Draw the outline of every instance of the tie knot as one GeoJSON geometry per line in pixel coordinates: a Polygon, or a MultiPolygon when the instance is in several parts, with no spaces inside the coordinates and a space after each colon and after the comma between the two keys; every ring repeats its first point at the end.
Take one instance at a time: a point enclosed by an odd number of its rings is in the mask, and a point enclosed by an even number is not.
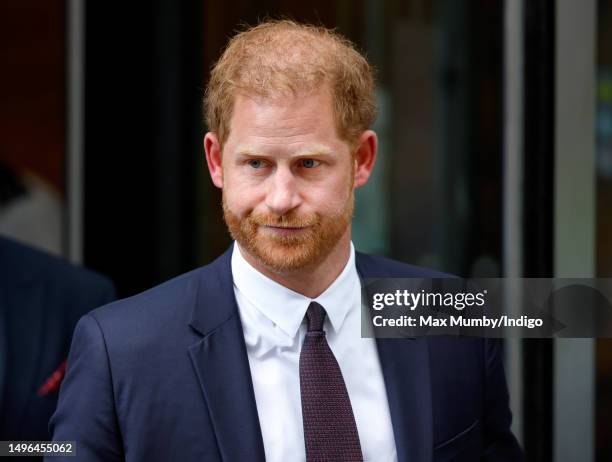
{"type": "Polygon", "coordinates": [[[308,332],[317,332],[323,331],[323,326],[326,314],[325,309],[319,304],[315,302],[311,302],[307,310],[306,316],[308,323],[308,332]]]}

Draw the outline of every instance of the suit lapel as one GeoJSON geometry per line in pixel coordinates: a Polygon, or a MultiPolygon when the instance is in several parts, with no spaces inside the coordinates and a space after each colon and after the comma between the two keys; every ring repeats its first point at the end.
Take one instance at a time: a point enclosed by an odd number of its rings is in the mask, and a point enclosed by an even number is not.
{"type": "Polygon", "coordinates": [[[204,337],[189,348],[189,354],[208,407],[222,460],[246,460],[265,461],[263,444],[243,332],[234,295],[231,271],[231,249],[208,267],[203,269],[196,303],[190,325],[204,337]]]}
{"type": "Polygon", "coordinates": [[[425,339],[377,339],[377,346],[385,383],[394,432],[398,461],[430,461],[432,457],[432,435],[433,429],[428,347],[425,339]]]}
{"type": "MultiPolygon", "coordinates": [[[[428,343],[426,338],[403,338],[399,339],[377,339],[377,347],[385,384],[394,433],[398,462],[421,461],[428,462],[432,460],[433,437],[433,425],[428,343]]],[[[356,263],[361,279],[388,277],[410,277],[410,275],[390,275],[386,267],[367,255],[357,253],[356,263]]]]}

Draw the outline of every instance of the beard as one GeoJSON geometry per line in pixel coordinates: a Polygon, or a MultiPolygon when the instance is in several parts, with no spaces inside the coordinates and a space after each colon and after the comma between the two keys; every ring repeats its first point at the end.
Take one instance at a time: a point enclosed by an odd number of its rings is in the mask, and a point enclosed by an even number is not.
{"type": "Polygon", "coordinates": [[[351,222],[354,206],[354,193],[351,189],[345,206],[332,215],[326,216],[317,213],[299,214],[294,211],[281,215],[268,213],[256,214],[251,211],[242,218],[233,213],[227,205],[224,192],[222,201],[225,222],[232,237],[247,251],[269,269],[275,272],[282,273],[290,272],[316,266],[327,258],[344,234],[351,222]],[[271,226],[275,227],[304,228],[295,234],[283,235],[265,229],[271,226]]]}

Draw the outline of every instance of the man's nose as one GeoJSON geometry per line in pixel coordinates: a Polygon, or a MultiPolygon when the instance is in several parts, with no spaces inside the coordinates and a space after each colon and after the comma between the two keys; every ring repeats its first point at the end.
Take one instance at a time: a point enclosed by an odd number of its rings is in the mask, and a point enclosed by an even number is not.
{"type": "Polygon", "coordinates": [[[278,167],[270,179],[269,189],[266,198],[266,204],[270,212],[280,215],[284,215],[299,205],[301,200],[297,187],[296,180],[289,169],[278,167]]]}

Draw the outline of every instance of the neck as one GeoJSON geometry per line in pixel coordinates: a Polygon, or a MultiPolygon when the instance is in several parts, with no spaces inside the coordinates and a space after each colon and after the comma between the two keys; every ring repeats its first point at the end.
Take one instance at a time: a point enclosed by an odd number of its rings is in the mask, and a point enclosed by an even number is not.
{"type": "Polygon", "coordinates": [[[348,227],[346,232],[331,252],[323,261],[316,264],[316,266],[310,266],[287,272],[276,272],[264,265],[256,258],[240,246],[240,250],[245,260],[261,273],[278,283],[298,293],[310,298],[316,298],[322,293],[334,282],[344,269],[350,257],[350,227],[348,227]]]}

